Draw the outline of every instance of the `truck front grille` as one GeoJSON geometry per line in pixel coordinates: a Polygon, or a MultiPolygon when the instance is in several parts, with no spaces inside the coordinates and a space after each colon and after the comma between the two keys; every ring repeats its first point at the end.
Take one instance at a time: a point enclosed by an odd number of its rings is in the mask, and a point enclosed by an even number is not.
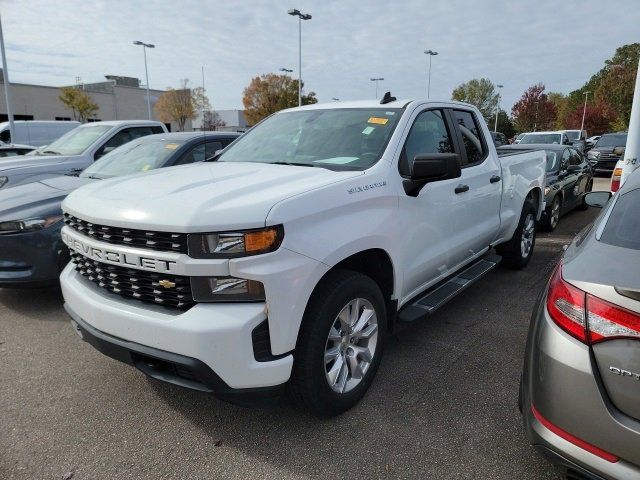
{"type": "Polygon", "coordinates": [[[95,224],[75,217],[65,212],[64,215],[64,221],[67,226],[84,235],[108,243],[136,247],[159,251],[169,251],[187,254],[187,234],[181,233],[159,232],[108,226],[95,224]]]}
{"type": "Polygon", "coordinates": [[[71,258],[75,266],[76,271],[105,290],[123,297],[136,299],[143,302],[159,305],[169,308],[181,310],[186,310],[194,305],[189,277],[162,274],[102,263],[86,257],[74,251],[70,251],[71,258]]]}

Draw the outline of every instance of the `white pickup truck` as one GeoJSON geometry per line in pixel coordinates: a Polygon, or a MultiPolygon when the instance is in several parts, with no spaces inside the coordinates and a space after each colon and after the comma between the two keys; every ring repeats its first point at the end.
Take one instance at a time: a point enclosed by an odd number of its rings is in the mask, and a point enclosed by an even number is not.
{"type": "Polygon", "coordinates": [[[69,195],[63,205],[66,225],[61,233],[74,259],[60,275],[66,310],[81,337],[107,355],[130,364],[154,378],[210,393],[238,403],[287,391],[316,415],[333,416],[353,406],[367,391],[380,364],[385,338],[397,322],[409,322],[424,318],[501,261],[517,269],[527,265],[535,242],[535,223],[543,209],[546,154],[541,150],[498,156],[485,123],[476,107],[456,102],[399,101],[387,94],[383,100],[306,106],[278,112],[253,128],[221,153],[215,161],[88,184],[69,195]]]}

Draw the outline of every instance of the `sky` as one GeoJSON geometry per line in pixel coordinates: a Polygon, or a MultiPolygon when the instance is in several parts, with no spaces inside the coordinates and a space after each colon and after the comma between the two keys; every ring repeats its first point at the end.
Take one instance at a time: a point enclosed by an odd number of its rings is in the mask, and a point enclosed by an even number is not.
{"type": "Polygon", "coordinates": [[[144,84],[144,65],[142,48],[131,43],[137,39],[157,46],[147,51],[150,88],[178,87],[181,78],[191,79],[193,87],[202,85],[202,66],[205,74],[205,87],[214,109],[242,109],[242,92],[253,77],[287,68],[298,76],[298,18],[287,15],[287,9],[296,8],[313,16],[302,24],[302,76],[306,89],[315,91],[320,102],[375,98],[375,85],[371,77],[381,77],[379,96],[389,89],[397,98],[427,98],[427,49],[436,50],[431,72],[431,99],[450,99],[452,90],[461,83],[481,76],[503,85],[501,106],[508,111],[528,86],[542,81],[549,91],[568,93],[584,84],[621,45],[639,42],[640,1],[567,0],[563,1],[532,0],[366,0],[289,0],[195,1],[141,0],[0,0],[0,9],[11,82],[61,86],[75,83],[76,76],[86,83],[102,81],[106,74],[139,77],[144,84]]]}

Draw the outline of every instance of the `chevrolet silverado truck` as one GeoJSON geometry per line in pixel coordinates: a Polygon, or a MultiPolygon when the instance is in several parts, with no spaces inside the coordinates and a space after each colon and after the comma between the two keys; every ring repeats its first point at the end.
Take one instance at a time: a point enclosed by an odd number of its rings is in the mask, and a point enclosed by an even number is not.
{"type": "Polygon", "coordinates": [[[301,405],[320,417],[336,415],[354,406],[369,388],[381,361],[385,339],[398,323],[422,320],[497,265],[499,261],[518,269],[527,265],[534,247],[536,222],[544,208],[545,151],[497,153],[489,131],[479,111],[468,103],[398,100],[387,94],[383,100],[312,105],[281,111],[264,120],[210,161],[89,184],[71,193],[62,204],[66,223],[61,233],[73,259],[60,275],[65,307],[79,336],[105,354],[134,366],[151,377],[241,403],[287,391],[301,405]]]}

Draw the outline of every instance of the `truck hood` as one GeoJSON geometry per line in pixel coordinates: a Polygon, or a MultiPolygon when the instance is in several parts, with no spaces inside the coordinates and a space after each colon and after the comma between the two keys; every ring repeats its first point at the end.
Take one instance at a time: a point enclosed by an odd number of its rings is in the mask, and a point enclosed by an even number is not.
{"type": "Polygon", "coordinates": [[[71,156],[49,156],[23,155],[25,156],[9,157],[12,160],[4,160],[0,161],[0,175],[8,171],[18,168],[32,168],[59,164],[73,157],[71,156]]]}
{"type": "Polygon", "coordinates": [[[363,171],[331,171],[323,168],[253,163],[228,162],[212,162],[166,168],[141,174],[96,182],[70,194],[62,205],[64,210],[83,219],[99,224],[160,231],[195,232],[252,228],[264,225],[268,213],[275,204],[287,198],[334,183],[363,175],[363,171]]]}
{"type": "Polygon", "coordinates": [[[0,189],[0,220],[14,220],[37,217],[41,215],[47,215],[60,210],[61,203],[71,191],[93,181],[92,179],[67,176],[59,176],[37,182],[28,183],[8,189],[0,189]]]}

